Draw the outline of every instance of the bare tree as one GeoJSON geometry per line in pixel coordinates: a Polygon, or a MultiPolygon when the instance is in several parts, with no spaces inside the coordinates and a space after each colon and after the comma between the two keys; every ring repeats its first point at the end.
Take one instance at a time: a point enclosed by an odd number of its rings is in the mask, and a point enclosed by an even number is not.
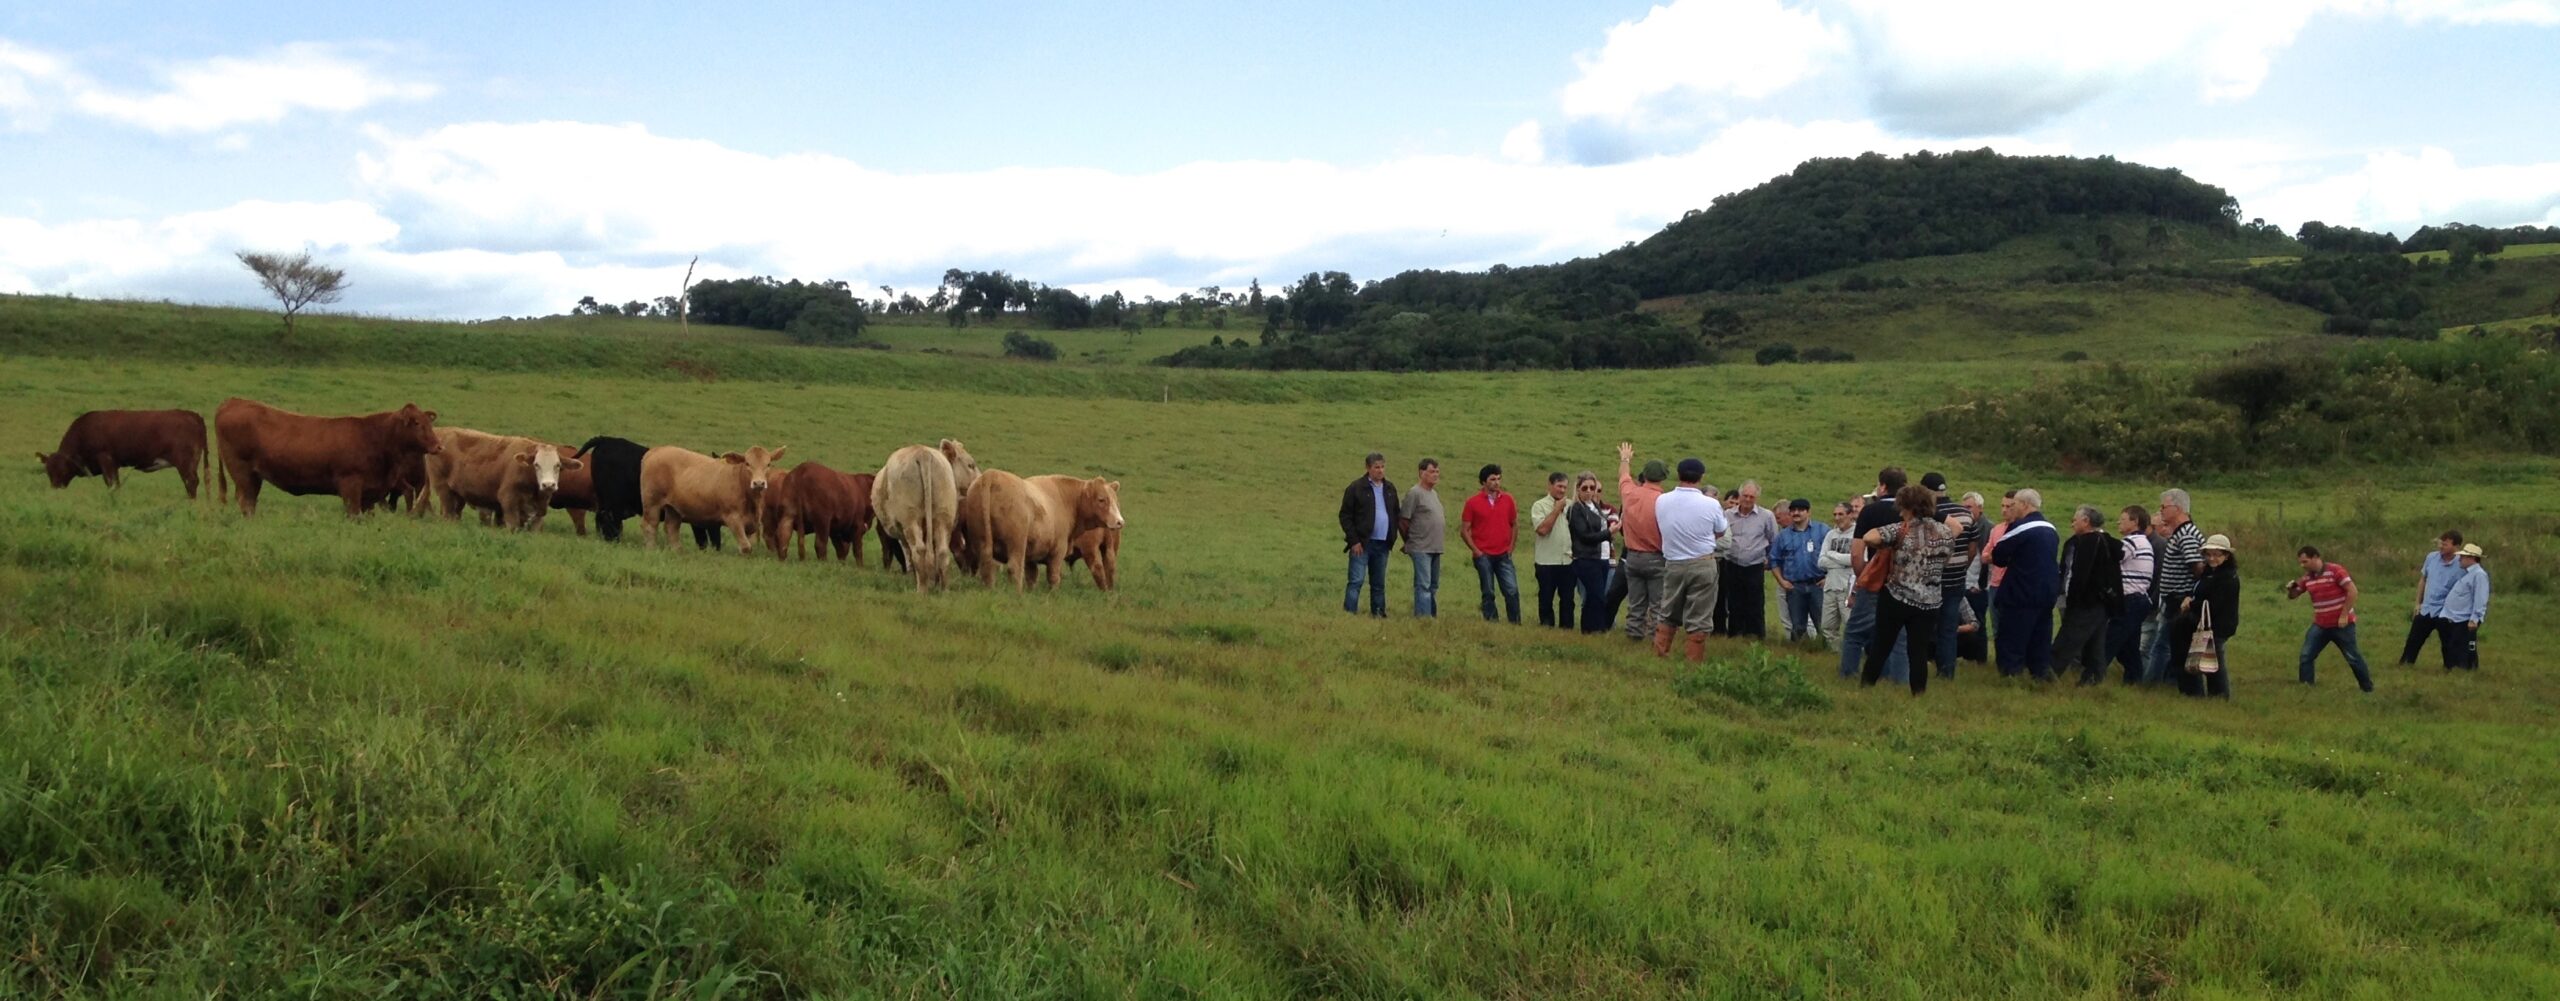
{"type": "Polygon", "coordinates": [[[278,299],[283,309],[286,337],[292,334],[296,315],[311,304],[332,304],[340,301],[348,287],[343,270],[315,263],[308,251],[290,256],[239,250],[236,255],[242,264],[254,273],[263,287],[278,299]]]}
{"type": "Polygon", "coordinates": [[[689,263],[677,297],[676,312],[680,325],[680,332],[689,334],[689,289],[691,282],[691,276],[699,259],[697,254],[689,263]]]}

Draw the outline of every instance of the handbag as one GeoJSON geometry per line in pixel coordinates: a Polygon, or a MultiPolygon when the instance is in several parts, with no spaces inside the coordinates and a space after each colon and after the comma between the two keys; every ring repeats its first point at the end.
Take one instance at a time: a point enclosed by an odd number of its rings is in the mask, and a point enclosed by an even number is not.
{"type": "Polygon", "coordinates": [[[1899,546],[1872,550],[1866,563],[1856,575],[1854,585],[1857,590],[1871,592],[1881,592],[1887,587],[1895,557],[1899,550],[1899,546]]]}
{"type": "Polygon", "coordinates": [[[2218,646],[2211,629],[2210,605],[2199,601],[2198,607],[2199,613],[2195,632],[2188,651],[2191,670],[2200,674],[2218,673],[2221,669],[2218,646]]]}

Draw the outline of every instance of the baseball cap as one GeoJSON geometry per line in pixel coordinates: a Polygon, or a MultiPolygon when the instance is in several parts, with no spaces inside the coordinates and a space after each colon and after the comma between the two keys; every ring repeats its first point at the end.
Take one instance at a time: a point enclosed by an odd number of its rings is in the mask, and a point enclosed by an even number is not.
{"type": "Polygon", "coordinates": [[[1924,474],[1920,481],[1920,485],[1932,491],[1943,492],[1948,488],[1948,481],[1942,473],[1933,471],[1924,474]]]}
{"type": "Polygon", "coordinates": [[[1639,478],[1642,482],[1655,483],[1661,482],[1667,478],[1669,474],[1668,468],[1664,462],[1658,459],[1648,461],[1642,468],[1639,478]]]}

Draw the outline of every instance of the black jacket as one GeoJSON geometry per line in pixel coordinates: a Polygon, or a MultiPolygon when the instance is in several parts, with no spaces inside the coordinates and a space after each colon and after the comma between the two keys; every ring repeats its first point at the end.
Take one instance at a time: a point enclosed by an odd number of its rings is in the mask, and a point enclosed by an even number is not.
{"type": "Polygon", "coordinates": [[[2102,530],[2068,537],[2062,546],[2063,586],[2063,603],[2066,608],[2103,608],[2111,617],[2121,612],[2122,592],[2120,550],[2115,540],[2102,530]]]}
{"type": "Polygon", "coordinates": [[[1566,519],[1571,541],[1571,557],[1576,560],[1601,558],[1601,547],[1610,540],[1606,514],[1588,505],[1575,501],[1568,510],[1566,519]]]}
{"type": "MultiPolygon", "coordinates": [[[[1346,551],[1356,548],[1371,538],[1375,529],[1376,505],[1370,487],[1371,482],[1364,474],[1347,486],[1344,492],[1339,519],[1346,551]]],[[[1400,536],[1396,522],[1403,497],[1391,481],[1382,481],[1387,524],[1385,538],[1391,544],[1400,536]]]]}
{"type": "MultiPolygon", "coordinates": [[[[2239,624],[2240,582],[2236,562],[2226,560],[2220,567],[2209,566],[2198,580],[2194,597],[2201,607],[2210,607],[2212,633],[2218,642],[2228,640],[2236,631],[2239,624]]],[[[2182,617],[2191,623],[2197,618],[2195,612],[2182,612],[2182,617]]]]}

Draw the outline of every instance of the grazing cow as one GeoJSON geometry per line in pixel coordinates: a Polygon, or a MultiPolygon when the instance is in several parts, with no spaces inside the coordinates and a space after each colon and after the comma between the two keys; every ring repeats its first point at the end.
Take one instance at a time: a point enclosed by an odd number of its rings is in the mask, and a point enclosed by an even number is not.
{"type": "Polygon", "coordinates": [[[99,475],[111,489],[120,489],[123,469],[146,472],[177,468],[189,499],[196,499],[201,478],[212,461],[203,417],[190,410],[110,411],[83,412],[72,421],[53,454],[37,453],[54,489],[66,488],[75,477],[99,475]]]}
{"type": "Polygon", "coordinates": [[[1123,523],[1117,503],[1117,484],[1106,479],[1051,475],[1022,478],[997,470],[986,471],[960,503],[960,519],[981,580],[992,585],[994,569],[1001,562],[1020,590],[1027,589],[1033,565],[1039,568],[1051,590],[1056,588],[1076,542],[1086,531],[1119,529],[1123,523]]]}
{"type": "Polygon", "coordinates": [[[673,546],[675,523],[719,522],[737,537],[741,555],[753,556],[754,523],[760,518],[761,499],[771,483],[772,463],[788,449],[753,447],[744,453],[730,452],[716,458],[674,446],[649,448],[641,466],[641,515],[650,544],[673,546]]]}
{"type": "Polygon", "coordinates": [[[1092,572],[1096,586],[1103,590],[1116,590],[1117,566],[1121,537],[1120,529],[1090,528],[1081,534],[1067,557],[1067,563],[1071,566],[1080,560],[1084,561],[1092,572]]]}
{"type": "Polygon", "coordinates": [[[402,471],[411,456],[436,454],[441,447],[434,433],[435,412],[407,404],[398,410],[361,416],[325,417],[298,414],[237,397],[222,402],[214,417],[219,459],[216,484],[225,492],[236,481],[243,516],[254,516],[262,488],[268,484],[296,496],[336,494],[350,517],[360,515],[367,504],[401,488],[402,471]]]}
{"type": "MultiPolygon", "coordinates": [[[[857,494],[864,500],[865,508],[871,520],[873,534],[882,549],[882,565],[885,570],[894,562],[900,573],[912,573],[902,545],[892,534],[886,522],[876,517],[876,512],[872,512],[869,505],[876,474],[872,473],[849,474],[856,487],[857,494]]],[[[855,551],[859,563],[861,548],[857,541],[855,551]]]]}
{"type": "Polygon", "coordinates": [[[453,520],[467,506],[496,517],[499,525],[526,532],[537,527],[559,489],[563,472],[583,469],[582,460],[562,457],[558,446],[526,437],[493,435],[473,430],[448,428],[436,430],[442,449],[427,459],[428,487],[436,493],[443,516],[453,520]]]}
{"type": "Polygon", "coordinates": [[[978,478],[976,464],[959,442],[945,438],[938,448],[916,445],[906,446],[893,453],[874,479],[871,496],[875,520],[902,546],[921,593],[944,585],[950,560],[960,494],[978,478]],[[964,462],[967,474],[965,483],[958,472],[964,462]]]}
{"type": "MultiPolygon", "coordinates": [[[[571,457],[588,461],[588,469],[579,475],[588,477],[599,534],[607,541],[620,541],[625,520],[641,515],[641,466],[649,447],[621,437],[598,436],[588,439],[571,457]]],[[[722,528],[717,522],[691,524],[698,549],[722,549],[722,528]]],[[[564,479],[562,493],[575,490],[573,481],[564,479]]],[[[562,506],[555,493],[554,506],[562,506]]]]}
{"type": "Polygon", "coordinates": [[[779,559],[795,555],[807,560],[806,541],[813,536],[818,540],[818,558],[824,559],[831,544],[837,560],[845,560],[849,549],[857,566],[863,562],[863,535],[871,529],[870,474],[850,476],[810,460],[778,476],[763,498],[762,530],[768,547],[779,559]]]}

